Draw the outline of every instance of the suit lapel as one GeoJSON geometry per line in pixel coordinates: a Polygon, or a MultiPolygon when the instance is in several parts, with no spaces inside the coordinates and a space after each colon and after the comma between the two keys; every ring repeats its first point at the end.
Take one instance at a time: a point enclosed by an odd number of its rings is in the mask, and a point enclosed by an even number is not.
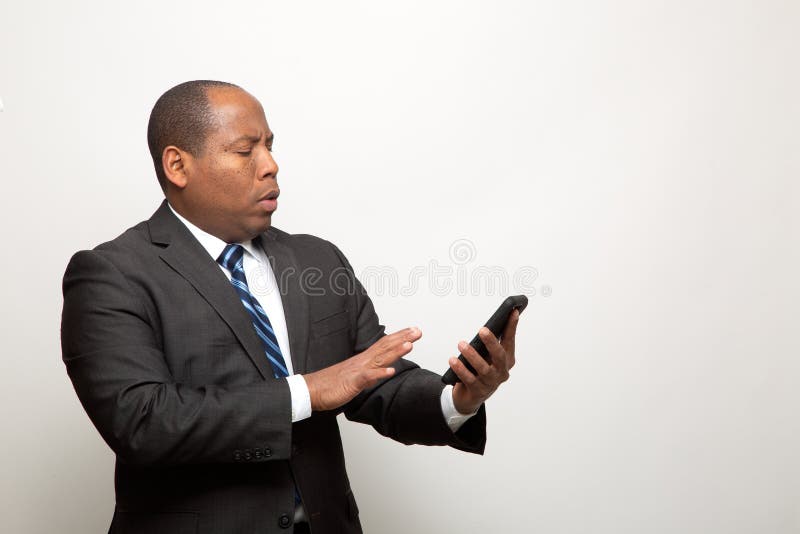
{"type": "Polygon", "coordinates": [[[217,264],[183,224],[174,215],[165,201],[148,222],[152,242],[165,246],[160,253],[161,258],[173,269],[186,279],[218,313],[223,320],[230,328],[263,378],[273,377],[273,372],[265,356],[263,347],[252,325],[252,321],[239,300],[235,291],[217,264]]]}
{"type": "Polygon", "coordinates": [[[274,228],[270,228],[261,237],[261,244],[268,258],[277,282],[284,310],[290,345],[292,363],[295,373],[302,374],[307,370],[307,353],[309,329],[309,317],[307,296],[302,286],[302,278],[299,265],[293,250],[278,235],[274,228]]]}

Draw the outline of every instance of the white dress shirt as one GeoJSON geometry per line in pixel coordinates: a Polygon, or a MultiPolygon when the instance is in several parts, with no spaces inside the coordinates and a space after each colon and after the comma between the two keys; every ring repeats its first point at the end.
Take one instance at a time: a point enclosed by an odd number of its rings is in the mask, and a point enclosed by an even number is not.
{"type": "MultiPolygon", "coordinates": [[[[268,316],[286,364],[289,376],[286,378],[290,391],[292,410],[291,419],[293,423],[311,417],[312,411],[309,391],[303,376],[293,372],[287,326],[282,301],[274,273],[264,251],[251,241],[239,243],[244,248],[243,267],[250,291],[265,311],[268,316]]],[[[227,243],[195,226],[175,211],[170,204],[170,208],[215,261],[226,247],[227,243]]],[[[454,405],[452,394],[453,386],[447,385],[443,390],[440,400],[443,415],[450,429],[455,432],[471,417],[477,412],[465,415],[458,412],[454,405]]],[[[231,273],[220,264],[220,268],[230,281],[231,273]]]]}

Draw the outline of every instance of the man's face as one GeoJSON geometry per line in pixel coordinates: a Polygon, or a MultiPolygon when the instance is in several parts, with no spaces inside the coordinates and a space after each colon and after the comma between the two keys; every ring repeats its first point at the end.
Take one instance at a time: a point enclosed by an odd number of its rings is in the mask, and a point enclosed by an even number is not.
{"type": "Polygon", "coordinates": [[[187,185],[180,193],[182,206],[187,212],[185,216],[204,230],[228,242],[246,241],[267,230],[271,223],[271,215],[277,208],[278,185],[277,180],[278,167],[271,154],[273,135],[267,123],[263,109],[258,101],[243,90],[232,88],[210,88],[208,94],[210,107],[217,120],[217,125],[207,134],[204,149],[198,157],[187,156],[185,166],[187,185]]]}

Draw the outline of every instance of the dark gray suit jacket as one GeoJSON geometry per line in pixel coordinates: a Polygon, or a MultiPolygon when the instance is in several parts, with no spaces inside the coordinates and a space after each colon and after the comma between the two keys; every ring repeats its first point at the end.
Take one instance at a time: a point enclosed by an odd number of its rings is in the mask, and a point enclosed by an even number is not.
{"type": "MultiPolygon", "coordinates": [[[[355,398],[341,410],[315,413],[310,418],[292,425],[290,395],[286,380],[274,378],[249,317],[221,269],[164,203],[148,221],[138,224],[114,240],[73,256],[65,273],[62,327],[62,356],[78,396],[96,428],[116,454],[116,507],[110,531],[116,533],[291,533],[295,485],[299,491],[314,534],[361,532],[357,507],[348,480],[336,416],[342,410],[348,419],[371,424],[379,433],[406,444],[445,445],[482,454],[485,441],[485,413],[483,408],[454,435],[447,426],[440,409],[441,378],[403,359],[396,364],[397,374],[355,398]]],[[[272,227],[259,238],[281,288],[295,373],[307,373],[335,364],[365,349],[385,334],[371,302],[342,253],[333,244],[310,235],[291,235],[272,227]]]]}

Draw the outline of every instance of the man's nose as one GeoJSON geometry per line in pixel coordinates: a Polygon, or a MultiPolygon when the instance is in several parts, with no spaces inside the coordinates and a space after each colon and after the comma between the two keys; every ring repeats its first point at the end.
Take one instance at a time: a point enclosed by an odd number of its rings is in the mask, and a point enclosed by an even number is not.
{"type": "Polygon", "coordinates": [[[264,147],[263,151],[263,155],[259,163],[259,174],[262,179],[273,178],[273,179],[277,178],[279,168],[271,152],[264,147]]]}

